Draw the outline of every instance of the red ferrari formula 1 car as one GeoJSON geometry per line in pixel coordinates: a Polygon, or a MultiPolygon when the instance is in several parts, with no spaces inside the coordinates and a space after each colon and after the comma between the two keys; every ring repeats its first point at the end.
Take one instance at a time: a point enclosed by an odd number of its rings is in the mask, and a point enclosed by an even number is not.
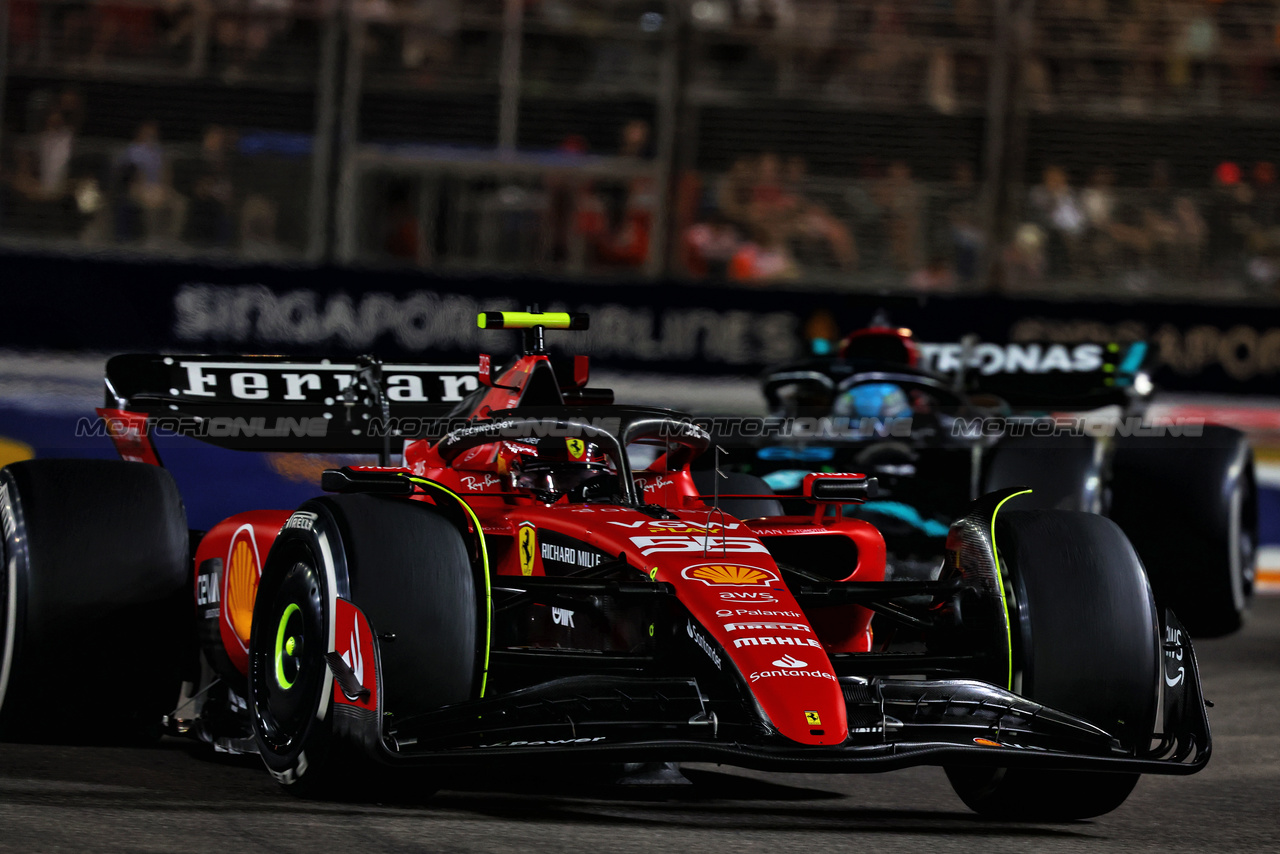
{"type": "Polygon", "coordinates": [[[768,496],[699,494],[688,464],[708,448],[708,434],[675,411],[613,404],[610,391],[588,387],[587,360],[554,361],[543,346],[544,330],[585,328],[585,315],[493,312],[480,316],[481,327],[523,329],[523,352],[502,370],[463,367],[291,361],[275,357],[122,356],[108,362],[105,417],[125,461],[41,460],[12,464],[0,472],[4,540],[0,735],[9,738],[133,738],[167,726],[230,751],[257,752],[281,785],[314,790],[391,765],[420,766],[424,778],[476,763],[712,761],[763,769],[844,773],[941,764],[962,800],[982,814],[1077,819],[1121,805],[1142,773],[1192,774],[1210,758],[1209,729],[1192,648],[1173,613],[1156,611],[1142,564],[1117,526],[1101,516],[1058,510],[1018,511],[1019,488],[984,495],[951,525],[945,572],[934,581],[885,581],[885,543],[875,526],[841,513],[876,488],[863,474],[812,474],[802,488],[812,512],[782,517],[768,496]],[[205,532],[189,532],[180,498],[151,441],[166,419],[212,442],[238,448],[382,452],[384,465],[328,469],[320,484],[328,494],[293,509],[246,509],[205,532]],[[392,441],[404,447],[399,466],[388,466],[392,441]]]}

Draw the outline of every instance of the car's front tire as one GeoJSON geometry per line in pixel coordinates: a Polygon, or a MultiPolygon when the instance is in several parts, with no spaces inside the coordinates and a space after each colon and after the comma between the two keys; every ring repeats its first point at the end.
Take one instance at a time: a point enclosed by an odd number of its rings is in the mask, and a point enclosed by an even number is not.
{"type": "Polygon", "coordinates": [[[378,749],[376,735],[361,742],[335,725],[334,678],[325,657],[331,651],[337,597],[353,602],[363,612],[375,637],[385,639],[377,654],[365,653],[365,667],[378,660],[379,713],[405,717],[472,698],[477,690],[477,634],[480,623],[474,572],[461,533],[433,507],[416,501],[363,495],[339,495],[308,502],[299,509],[302,524],[286,526],[271,548],[257,592],[250,643],[249,702],[256,743],[263,760],[277,781],[297,794],[349,793],[353,782],[368,783],[363,771],[370,753],[378,749]]]}
{"type": "MultiPolygon", "coordinates": [[[[1014,667],[1013,688],[1034,701],[1087,720],[1117,737],[1124,748],[1135,753],[1148,748],[1154,725],[1160,676],[1160,634],[1154,603],[1142,564],[1121,530],[1110,520],[1084,512],[1040,510],[1002,513],[995,522],[995,542],[1007,583],[1014,667]]],[[[948,779],[964,803],[979,813],[998,818],[1054,820],[1086,819],[1120,807],[1138,782],[1138,774],[1103,772],[957,766],[947,768],[948,779]]]]}

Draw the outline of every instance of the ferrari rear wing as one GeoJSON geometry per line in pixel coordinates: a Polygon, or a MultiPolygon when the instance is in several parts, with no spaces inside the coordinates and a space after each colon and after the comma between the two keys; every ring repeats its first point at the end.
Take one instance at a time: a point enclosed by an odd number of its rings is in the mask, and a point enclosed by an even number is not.
{"type": "Polygon", "coordinates": [[[133,354],[112,357],[106,365],[104,409],[98,410],[123,457],[159,463],[149,438],[160,435],[183,435],[235,450],[372,453],[384,451],[391,439],[411,438],[434,421],[446,419],[469,392],[479,388],[479,365],[412,363],[383,364],[372,358],[311,360],[277,356],[238,356],[133,354]]]}

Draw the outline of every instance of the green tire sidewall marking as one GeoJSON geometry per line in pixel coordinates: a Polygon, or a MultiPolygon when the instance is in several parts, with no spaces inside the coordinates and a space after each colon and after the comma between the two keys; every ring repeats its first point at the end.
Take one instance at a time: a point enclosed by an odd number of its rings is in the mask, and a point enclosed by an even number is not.
{"type": "Polygon", "coordinates": [[[289,690],[295,682],[286,678],[283,665],[285,638],[289,618],[295,613],[299,613],[301,609],[296,603],[290,603],[285,609],[278,624],[275,646],[275,675],[277,683],[282,690],[289,690]]]}
{"type": "Polygon", "coordinates": [[[1005,503],[1018,496],[1031,493],[1032,489],[1026,489],[1007,496],[998,503],[992,513],[990,530],[993,556],[994,557],[996,581],[1000,594],[1004,624],[1006,644],[1008,677],[1007,686],[1008,690],[1013,690],[1013,673],[1011,617],[1009,611],[1003,577],[1000,567],[999,555],[996,543],[995,528],[996,516],[1005,503]]]}
{"type": "Polygon", "coordinates": [[[474,525],[480,548],[480,553],[484,579],[485,606],[488,617],[486,621],[484,645],[484,656],[479,694],[482,699],[485,695],[492,643],[492,625],[493,621],[492,598],[492,588],[486,542],[481,522],[473,510],[461,496],[444,486],[428,479],[405,474],[409,481],[420,486],[433,488],[446,494],[455,500],[474,525]]]}

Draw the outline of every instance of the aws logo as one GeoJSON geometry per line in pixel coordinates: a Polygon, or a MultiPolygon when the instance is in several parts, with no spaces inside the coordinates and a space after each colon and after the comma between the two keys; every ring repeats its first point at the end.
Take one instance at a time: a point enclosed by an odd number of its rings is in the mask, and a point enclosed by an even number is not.
{"type": "Polygon", "coordinates": [[[709,586],[768,586],[771,582],[779,580],[778,575],[769,569],[733,564],[718,563],[714,564],[699,564],[686,567],[681,574],[685,579],[698,580],[709,586]]]}

